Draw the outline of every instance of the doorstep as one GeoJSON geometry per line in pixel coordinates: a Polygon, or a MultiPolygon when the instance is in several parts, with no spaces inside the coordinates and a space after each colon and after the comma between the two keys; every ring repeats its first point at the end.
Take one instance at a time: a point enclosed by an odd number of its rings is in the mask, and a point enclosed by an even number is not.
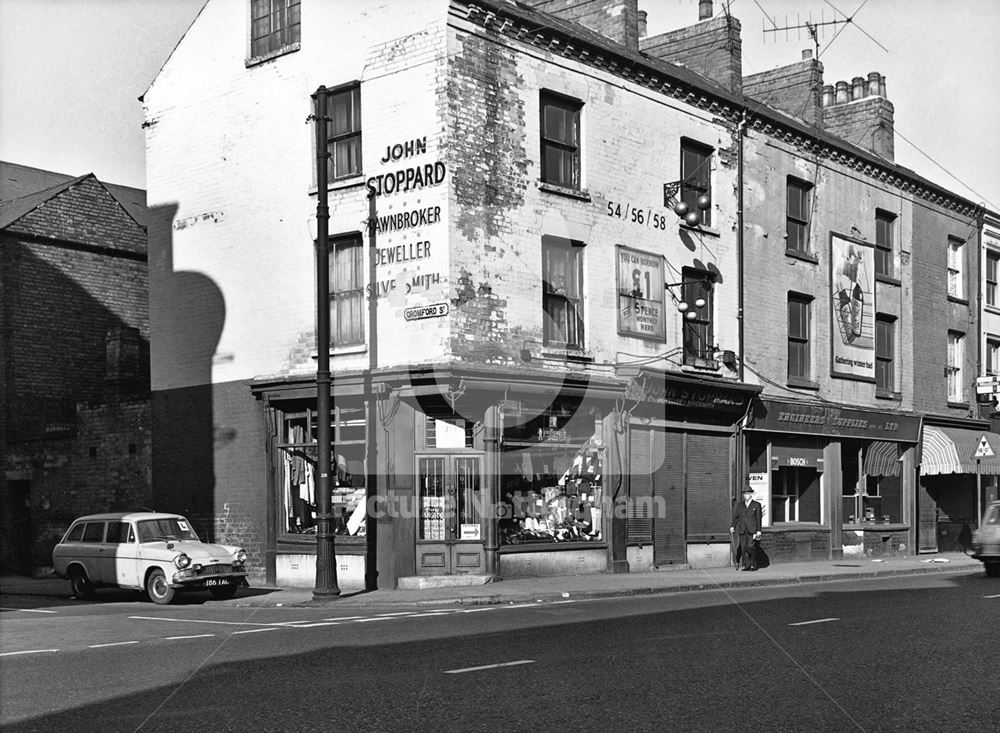
{"type": "Polygon", "coordinates": [[[398,590],[418,590],[434,588],[455,587],[484,585],[494,580],[493,576],[485,575],[458,574],[457,575],[415,576],[402,577],[398,579],[398,590]]]}

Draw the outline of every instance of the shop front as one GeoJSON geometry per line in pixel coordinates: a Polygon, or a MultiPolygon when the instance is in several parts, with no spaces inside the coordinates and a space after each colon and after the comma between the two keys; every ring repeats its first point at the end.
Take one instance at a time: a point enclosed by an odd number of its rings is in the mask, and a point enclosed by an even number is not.
{"type": "Polygon", "coordinates": [[[971,548],[973,532],[977,529],[984,504],[998,497],[998,480],[1000,473],[1000,435],[989,431],[987,422],[954,424],[932,423],[929,417],[924,422],[921,446],[919,487],[917,497],[917,518],[919,529],[919,552],[966,551],[971,548]]]}
{"type": "Polygon", "coordinates": [[[754,403],[744,435],[745,460],[755,499],[764,506],[764,536],[760,546],[769,561],[822,559],[846,556],[885,555],[909,551],[917,545],[914,504],[916,467],[920,420],[917,416],[839,407],[824,403],[791,402],[763,398],[754,403]]]}

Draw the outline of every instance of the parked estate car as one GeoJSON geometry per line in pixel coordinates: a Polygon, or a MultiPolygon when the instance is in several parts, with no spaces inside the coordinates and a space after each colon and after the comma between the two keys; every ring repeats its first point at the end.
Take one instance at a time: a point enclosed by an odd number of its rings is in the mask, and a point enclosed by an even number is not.
{"type": "Polygon", "coordinates": [[[1000,577],[1000,501],[994,501],[989,503],[984,512],[978,532],[974,536],[972,557],[983,562],[987,574],[991,577],[1000,577]]]}
{"type": "Polygon", "coordinates": [[[90,514],[76,519],[53,550],[53,567],[56,575],[69,579],[72,592],[77,598],[89,598],[97,587],[115,587],[142,590],[157,604],[170,604],[177,591],[208,589],[214,599],[232,598],[238,587],[246,583],[246,552],[239,547],[201,542],[188,520],[178,514],[151,512],[90,514]]]}

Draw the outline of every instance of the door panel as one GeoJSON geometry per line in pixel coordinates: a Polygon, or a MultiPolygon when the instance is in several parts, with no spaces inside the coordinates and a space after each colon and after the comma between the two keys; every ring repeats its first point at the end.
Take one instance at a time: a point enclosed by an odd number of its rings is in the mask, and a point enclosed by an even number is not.
{"type": "Polygon", "coordinates": [[[482,499],[482,457],[478,455],[435,455],[417,457],[418,500],[419,514],[417,521],[417,573],[423,575],[458,574],[479,574],[485,567],[480,510],[482,499]]]}

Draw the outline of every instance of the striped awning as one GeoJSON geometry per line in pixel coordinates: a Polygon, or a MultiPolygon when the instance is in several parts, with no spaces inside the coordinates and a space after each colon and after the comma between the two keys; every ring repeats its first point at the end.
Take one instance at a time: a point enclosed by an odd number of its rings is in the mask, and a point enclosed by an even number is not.
{"type": "Polygon", "coordinates": [[[872,441],[865,452],[864,461],[864,473],[871,476],[896,476],[900,474],[900,456],[899,447],[896,442],[884,441],[872,441]]]}
{"type": "Polygon", "coordinates": [[[923,428],[922,453],[920,471],[922,475],[961,474],[973,474],[977,472],[977,459],[975,455],[981,439],[985,435],[994,455],[978,459],[978,470],[984,474],[1000,474],[1000,435],[990,432],[960,428],[932,426],[925,424],[923,428]]]}

